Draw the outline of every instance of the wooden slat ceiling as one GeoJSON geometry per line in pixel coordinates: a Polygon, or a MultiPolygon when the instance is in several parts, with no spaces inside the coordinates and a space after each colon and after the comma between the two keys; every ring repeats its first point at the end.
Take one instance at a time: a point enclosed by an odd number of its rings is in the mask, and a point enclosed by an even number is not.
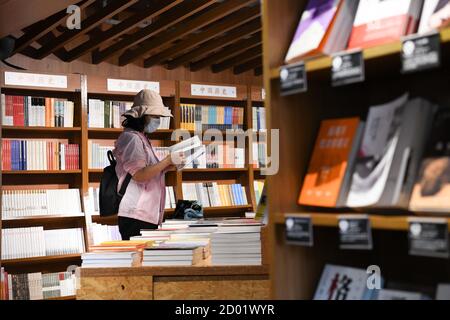
{"type": "Polygon", "coordinates": [[[16,39],[14,54],[20,53],[35,59],[42,59],[51,54],[66,62],[88,57],[92,64],[98,64],[105,61],[122,66],[132,63],[148,68],[157,65],[162,65],[168,69],[185,66],[194,72],[208,67],[213,72],[220,72],[231,68],[236,75],[253,69],[256,76],[262,73],[262,58],[260,4],[258,0],[84,0],[78,3],[81,9],[81,29],[70,30],[66,27],[67,13],[64,9],[23,29],[19,34],[10,35],[16,39]]]}

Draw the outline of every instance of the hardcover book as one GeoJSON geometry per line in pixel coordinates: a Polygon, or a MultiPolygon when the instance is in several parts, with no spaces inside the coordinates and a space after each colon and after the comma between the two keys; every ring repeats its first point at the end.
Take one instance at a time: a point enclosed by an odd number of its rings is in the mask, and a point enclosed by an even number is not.
{"type": "Polygon", "coordinates": [[[349,177],[348,169],[352,167],[356,154],[359,143],[358,135],[361,136],[360,122],[359,118],[346,118],[322,121],[316,141],[313,153],[306,176],[305,176],[301,192],[298,200],[299,204],[304,205],[330,207],[335,207],[345,203],[345,197],[347,189],[349,177]]]}
{"type": "Polygon", "coordinates": [[[434,121],[431,136],[428,143],[420,169],[418,178],[414,186],[410,204],[410,210],[417,211],[449,212],[450,208],[450,132],[449,128],[450,124],[450,108],[444,108],[437,113],[434,121]]]}
{"type": "Polygon", "coordinates": [[[425,0],[423,8],[419,28],[418,33],[421,34],[440,29],[441,28],[450,25],[450,0],[425,0]]]}

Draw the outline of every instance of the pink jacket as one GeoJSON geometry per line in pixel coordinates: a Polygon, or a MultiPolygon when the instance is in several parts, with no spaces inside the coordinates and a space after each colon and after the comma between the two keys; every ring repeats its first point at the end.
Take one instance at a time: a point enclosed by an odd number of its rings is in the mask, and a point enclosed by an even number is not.
{"type": "MultiPolygon", "coordinates": [[[[145,182],[136,182],[132,178],[120,203],[118,215],[124,217],[132,218],[154,224],[161,224],[164,216],[165,196],[165,171],[160,174],[145,182]]],[[[116,173],[119,179],[118,190],[126,176],[127,172],[133,175],[139,170],[149,165],[154,165],[160,161],[157,157],[148,139],[144,134],[131,129],[125,129],[116,142],[113,153],[117,161],[116,168],[116,173]]]]}

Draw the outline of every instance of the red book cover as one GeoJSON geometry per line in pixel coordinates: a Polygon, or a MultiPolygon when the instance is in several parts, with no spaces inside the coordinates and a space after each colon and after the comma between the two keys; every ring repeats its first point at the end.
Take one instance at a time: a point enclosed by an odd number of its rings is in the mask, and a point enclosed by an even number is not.
{"type": "Polygon", "coordinates": [[[13,104],[13,100],[14,96],[8,95],[6,95],[5,98],[5,116],[13,116],[14,114],[13,104]]]}
{"type": "Polygon", "coordinates": [[[24,126],[24,100],[23,96],[15,96],[13,99],[13,115],[14,113],[13,122],[14,126],[24,126]]]}
{"type": "Polygon", "coordinates": [[[79,164],[80,152],[79,145],[77,145],[76,150],[76,169],[78,170],[80,168],[79,164]]]}

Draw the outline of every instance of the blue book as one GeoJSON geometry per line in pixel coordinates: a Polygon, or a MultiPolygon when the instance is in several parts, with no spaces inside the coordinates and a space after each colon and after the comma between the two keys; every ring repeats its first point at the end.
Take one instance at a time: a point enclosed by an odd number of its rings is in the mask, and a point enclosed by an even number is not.
{"type": "Polygon", "coordinates": [[[241,205],[241,200],[239,196],[239,194],[237,188],[238,185],[237,184],[233,184],[232,186],[234,201],[236,205],[241,205]]]}
{"type": "Polygon", "coordinates": [[[25,154],[24,146],[24,142],[22,139],[20,142],[20,170],[24,170],[24,152],[25,154]]]}
{"type": "Polygon", "coordinates": [[[23,170],[27,170],[27,141],[23,141],[23,170]]]}
{"type": "Polygon", "coordinates": [[[19,163],[19,158],[20,154],[17,153],[19,152],[20,153],[20,150],[18,150],[18,142],[17,140],[12,140],[11,143],[11,147],[12,163],[12,167],[11,165],[12,170],[20,170],[19,163]]]}
{"type": "Polygon", "coordinates": [[[260,118],[260,108],[255,109],[257,110],[257,130],[259,131],[261,129],[260,118]]]}

